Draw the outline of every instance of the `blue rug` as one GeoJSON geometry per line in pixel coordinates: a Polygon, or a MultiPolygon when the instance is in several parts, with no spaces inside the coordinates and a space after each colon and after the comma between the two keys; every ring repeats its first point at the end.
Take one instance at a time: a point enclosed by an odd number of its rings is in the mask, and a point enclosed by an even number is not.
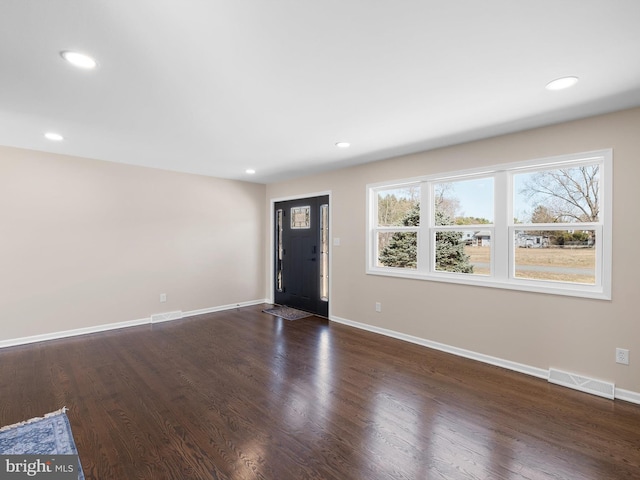
{"type": "MultiPolygon", "coordinates": [[[[0,428],[0,454],[5,455],[78,455],[65,407],[58,411],[50,413],[41,418],[36,418],[0,428]]],[[[84,475],[79,461],[78,464],[78,480],[84,480],[84,475]]]]}

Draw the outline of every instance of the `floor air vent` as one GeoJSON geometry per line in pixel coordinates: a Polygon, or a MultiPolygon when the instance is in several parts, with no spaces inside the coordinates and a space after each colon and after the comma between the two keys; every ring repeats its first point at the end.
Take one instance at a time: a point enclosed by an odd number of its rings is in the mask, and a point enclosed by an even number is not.
{"type": "Polygon", "coordinates": [[[181,311],[175,311],[173,312],[169,312],[151,315],[151,323],[155,323],[162,322],[179,319],[183,318],[183,315],[181,311]]]}
{"type": "Polygon", "coordinates": [[[610,399],[614,399],[615,387],[613,383],[606,382],[599,380],[581,376],[574,374],[550,368],[548,381],[551,383],[567,387],[595,395],[604,397],[610,399]]]}

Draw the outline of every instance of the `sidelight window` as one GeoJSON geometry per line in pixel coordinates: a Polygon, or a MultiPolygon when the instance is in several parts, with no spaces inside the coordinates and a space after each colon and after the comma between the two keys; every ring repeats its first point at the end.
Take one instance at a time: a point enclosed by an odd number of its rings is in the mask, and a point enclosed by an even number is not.
{"type": "Polygon", "coordinates": [[[322,301],[329,301],[329,204],[322,204],[320,207],[320,283],[320,297],[322,301]]]}
{"type": "Polygon", "coordinates": [[[283,291],[283,243],[284,212],[281,208],[276,211],[276,237],[275,241],[276,245],[276,288],[279,293],[283,291]]]}

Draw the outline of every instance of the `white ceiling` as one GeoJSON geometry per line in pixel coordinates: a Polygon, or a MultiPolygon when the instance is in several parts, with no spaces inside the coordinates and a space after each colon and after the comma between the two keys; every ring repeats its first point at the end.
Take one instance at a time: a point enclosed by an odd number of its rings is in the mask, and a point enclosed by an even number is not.
{"type": "Polygon", "coordinates": [[[316,0],[0,0],[0,144],[234,179],[268,182],[640,105],[640,0],[316,0]],[[58,53],[63,50],[77,50],[94,55],[100,66],[94,71],[81,71],[64,62],[58,53]],[[569,74],[581,80],[573,89],[551,92],[544,89],[546,82],[569,74]],[[66,141],[56,144],[43,138],[44,131],[60,132],[66,141]],[[335,148],[337,141],[351,141],[350,149],[335,148]],[[244,174],[246,167],[258,170],[254,177],[244,174]]]}

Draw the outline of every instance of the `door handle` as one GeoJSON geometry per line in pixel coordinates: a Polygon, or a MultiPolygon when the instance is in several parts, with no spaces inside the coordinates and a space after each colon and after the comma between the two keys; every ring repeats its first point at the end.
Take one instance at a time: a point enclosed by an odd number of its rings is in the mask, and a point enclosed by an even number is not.
{"type": "Polygon", "coordinates": [[[313,261],[316,261],[316,258],[314,257],[307,260],[313,261]]]}

